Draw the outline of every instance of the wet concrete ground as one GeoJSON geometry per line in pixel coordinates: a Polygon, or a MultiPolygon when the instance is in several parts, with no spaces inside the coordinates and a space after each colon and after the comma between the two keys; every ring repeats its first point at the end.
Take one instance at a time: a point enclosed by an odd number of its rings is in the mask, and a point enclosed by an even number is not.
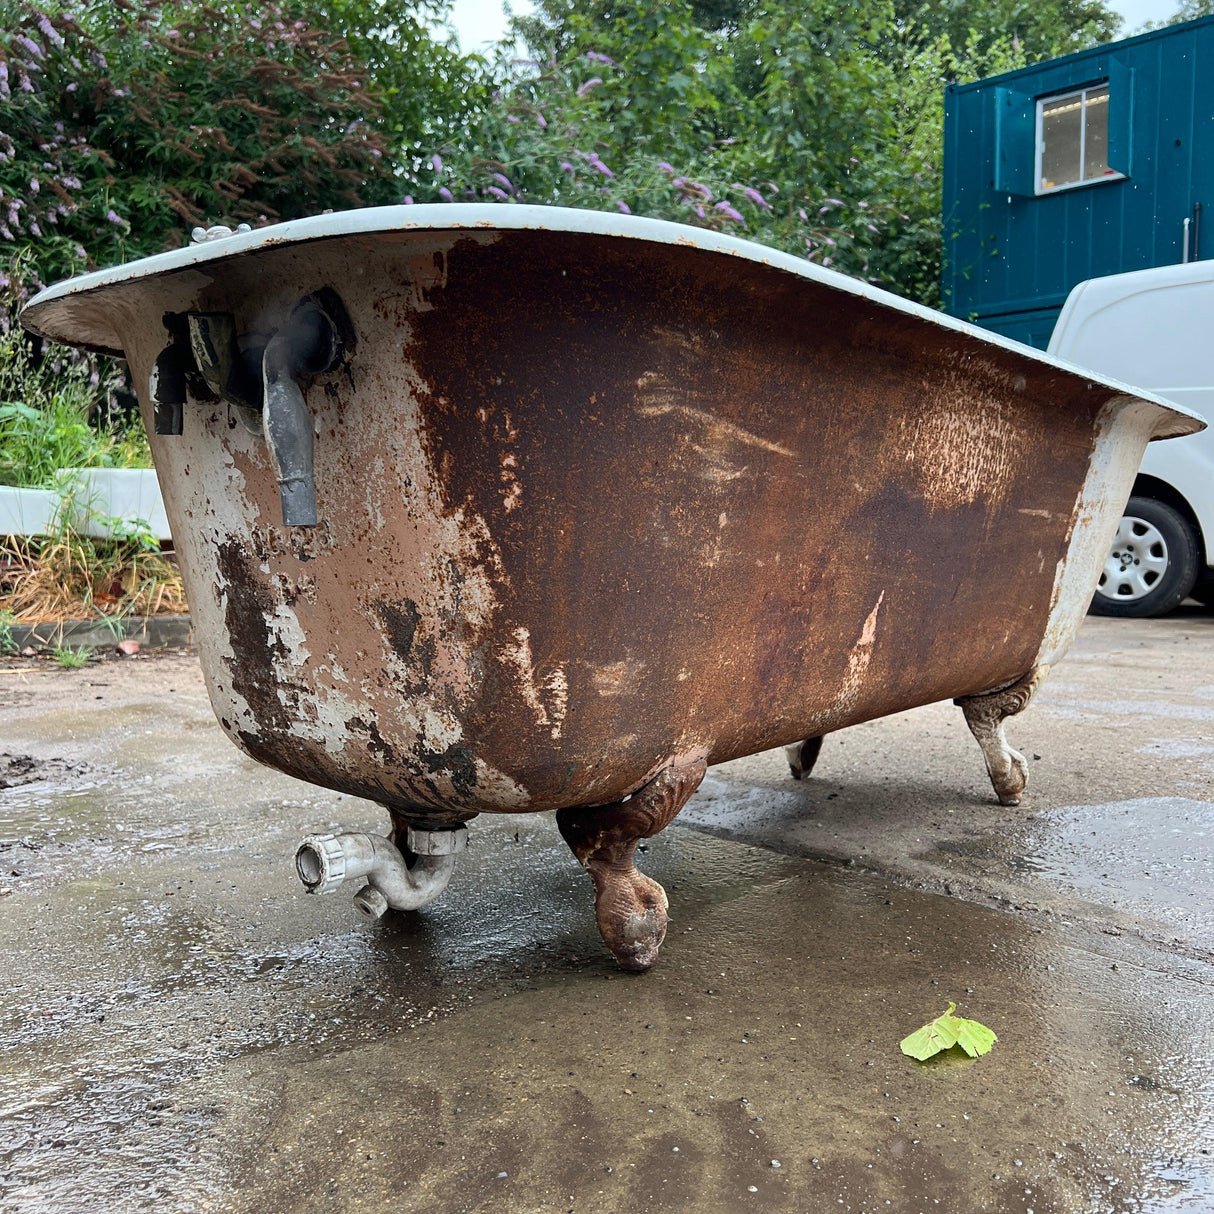
{"type": "Polygon", "coordinates": [[[1089,619],[1074,652],[1008,733],[1030,755],[1032,784],[1019,810],[998,807],[958,709],[936,705],[829,737],[812,780],[789,782],[778,752],[715,768],[679,824],[649,844],[641,865],[668,888],[674,921],[657,969],[640,977],[617,972],[596,937],[589,886],[546,817],[481,820],[447,896],[423,913],[367,924],[344,896],[306,898],[292,876],[294,844],[312,829],[387,827],[376,807],[292,781],[249,763],[220,736],[190,656],[111,663],[76,671],[11,665],[0,678],[0,1210],[36,1214],[148,1211],[861,1211],[1212,1211],[1214,1203],[1214,615],[1195,613],[1150,623],[1089,619]],[[952,1001],[1000,1036],[989,1056],[918,1065],[900,1055],[897,1042],[952,1001]]]}

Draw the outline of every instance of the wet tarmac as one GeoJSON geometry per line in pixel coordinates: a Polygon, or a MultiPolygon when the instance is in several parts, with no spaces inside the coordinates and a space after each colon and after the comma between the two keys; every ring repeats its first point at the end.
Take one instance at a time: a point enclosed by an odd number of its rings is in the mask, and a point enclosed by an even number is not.
{"type": "Polygon", "coordinates": [[[100,664],[78,672],[11,664],[0,682],[0,1210],[36,1214],[227,1211],[876,1211],[1214,1211],[1214,616],[1193,613],[1155,622],[1089,620],[1074,652],[1008,734],[1031,757],[1031,786],[1018,810],[997,806],[959,710],[940,704],[828,737],[813,779],[791,783],[777,752],[716,768],[678,824],[648,844],[640,864],[667,887],[674,921],[657,968],[639,977],[616,971],[595,933],[589,885],[546,816],[476,820],[472,844],[443,899],[423,912],[367,924],[344,895],[304,896],[290,864],[299,837],[318,828],[386,829],[377,807],[291,781],[245,760],[219,733],[189,656],[100,664]],[[989,1056],[918,1065],[899,1054],[898,1040],[953,1001],[999,1034],[989,1056]]]}

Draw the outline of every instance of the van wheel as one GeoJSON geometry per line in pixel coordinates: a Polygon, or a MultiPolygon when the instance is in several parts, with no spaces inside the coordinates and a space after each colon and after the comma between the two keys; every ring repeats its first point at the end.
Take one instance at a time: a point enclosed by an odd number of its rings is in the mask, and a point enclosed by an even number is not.
{"type": "Polygon", "coordinates": [[[1152,498],[1135,496],[1129,499],[1091,605],[1093,613],[1110,616],[1139,618],[1159,616],[1175,608],[1193,589],[1197,576],[1197,541],[1187,520],[1169,505],[1152,498]]]}
{"type": "Polygon", "coordinates": [[[1214,578],[1210,577],[1208,571],[1205,577],[1199,577],[1190,595],[1206,607],[1214,607],[1214,578]]]}

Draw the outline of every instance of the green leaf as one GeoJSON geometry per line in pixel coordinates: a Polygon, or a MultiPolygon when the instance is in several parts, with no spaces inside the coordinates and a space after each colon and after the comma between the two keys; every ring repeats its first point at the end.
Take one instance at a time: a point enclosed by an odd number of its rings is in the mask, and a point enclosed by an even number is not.
{"type": "Polygon", "coordinates": [[[899,1046],[903,1053],[922,1062],[956,1045],[961,1047],[971,1058],[986,1054],[997,1039],[993,1031],[976,1021],[954,1016],[956,1004],[951,1001],[947,1010],[934,1020],[903,1039],[899,1046]]]}
{"type": "Polygon", "coordinates": [[[991,1030],[977,1021],[953,1017],[958,1026],[957,1043],[971,1058],[986,1054],[997,1039],[996,1034],[991,1030]]]}

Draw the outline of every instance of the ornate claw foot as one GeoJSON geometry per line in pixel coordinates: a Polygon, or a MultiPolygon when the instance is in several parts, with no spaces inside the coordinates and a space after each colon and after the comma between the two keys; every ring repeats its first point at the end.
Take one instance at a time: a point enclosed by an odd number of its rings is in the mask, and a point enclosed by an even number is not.
{"type": "Polygon", "coordinates": [[[666,932],[668,900],[661,885],[637,871],[632,860],[639,840],[656,835],[672,821],[701,783],[708,765],[702,759],[688,764],[667,768],[626,801],[604,806],[560,810],[557,814],[557,827],[580,863],[589,870],[594,886],[596,918],[601,935],[620,966],[627,971],[644,971],[654,964],[666,932]]]}
{"type": "Polygon", "coordinates": [[[823,740],[821,735],[784,747],[792,778],[796,780],[800,780],[810,775],[819,756],[823,740]]]}
{"type": "Polygon", "coordinates": [[[1049,672],[1049,666],[1043,665],[1035,668],[1020,680],[1005,689],[988,694],[956,699],[955,703],[962,708],[968,726],[982,749],[992,784],[1001,804],[1011,806],[1018,805],[1027,780],[1027,768],[1023,755],[1009,746],[1004,733],[1004,721],[1024,710],[1049,672]]]}

